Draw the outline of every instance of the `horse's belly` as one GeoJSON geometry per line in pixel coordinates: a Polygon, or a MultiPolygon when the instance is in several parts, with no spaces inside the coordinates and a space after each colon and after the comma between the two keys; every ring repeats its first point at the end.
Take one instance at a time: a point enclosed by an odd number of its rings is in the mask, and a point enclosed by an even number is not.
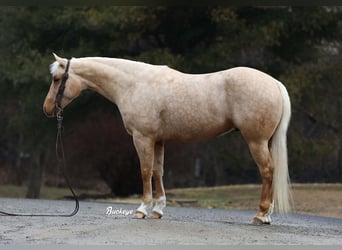
{"type": "Polygon", "coordinates": [[[206,119],[202,117],[200,119],[190,115],[187,119],[178,119],[178,121],[172,120],[166,120],[162,122],[158,132],[159,136],[161,140],[178,141],[197,141],[212,138],[227,132],[233,128],[232,124],[224,118],[206,119]]]}
{"type": "Polygon", "coordinates": [[[213,131],[200,131],[192,129],[185,129],[183,128],[177,132],[175,131],[166,131],[160,136],[160,140],[169,141],[177,141],[181,142],[194,141],[200,141],[209,139],[226,133],[230,131],[232,129],[225,129],[213,131]]]}

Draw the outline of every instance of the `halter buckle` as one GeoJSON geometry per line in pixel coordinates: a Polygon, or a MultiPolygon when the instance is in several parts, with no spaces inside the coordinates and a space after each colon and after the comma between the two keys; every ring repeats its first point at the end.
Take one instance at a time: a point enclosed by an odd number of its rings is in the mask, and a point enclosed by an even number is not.
{"type": "Polygon", "coordinates": [[[62,129],[62,120],[63,122],[62,108],[57,114],[56,116],[57,120],[57,127],[59,130],[62,129]]]}

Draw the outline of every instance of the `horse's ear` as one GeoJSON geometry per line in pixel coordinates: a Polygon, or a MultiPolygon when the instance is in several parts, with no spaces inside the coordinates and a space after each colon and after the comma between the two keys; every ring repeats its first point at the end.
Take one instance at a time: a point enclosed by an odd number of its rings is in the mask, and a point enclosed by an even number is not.
{"type": "Polygon", "coordinates": [[[63,67],[64,66],[65,67],[67,60],[62,58],[58,56],[54,53],[52,53],[56,61],[63,67]]]}
{"type": "Polygon", "coordinates": [[[53,53],[52,53],[56,61],[58,61],[62,59],[63,58],[60,58],[57,54],[53,53]]]}

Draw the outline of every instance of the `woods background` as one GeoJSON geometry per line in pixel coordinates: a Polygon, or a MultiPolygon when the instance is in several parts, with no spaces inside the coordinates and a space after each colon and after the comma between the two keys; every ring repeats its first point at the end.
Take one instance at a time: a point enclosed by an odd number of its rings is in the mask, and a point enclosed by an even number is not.
{"type": "MultiPolygon", "coordinates": [[[[114,7],[95,8],[62,8],[0,7],[0,185],[28,185],[27,197],[39,197],[40,185],[63,187],[65,183],[58,170],[54,148],[57,121],[45,117],[42,111],[42,105],[51,81],[49,66],[53,61],[52,51],[65,58],[92,56],[118,57],[166,65],[186,73],[204,73],[221,70],[237,66],[250,66],[263,71],[282,81],[287,88],[292,102],[293,113],[288,135],[288,143],[290,176],[293,182],[342,182],[342,138],[341,134],[342,112],[342,45],[342,7],[337,7],[114,7]]],[[[94,189],[108,186],[114,194],[122,196],[140,192],[141,185],[138,159],[130,137],[126,133],[116,106],[97,94],[88,91],[66,108],[64,115],[64,134],[69,174],[77,187],[94,189]]],[[[207,186],[242,183],[260,183],[259,173],[239,132],[234,132],[206,142],[181,144],[166,143],[165,173],[164,177],[166,188],[195,186],[207,186]]]]}

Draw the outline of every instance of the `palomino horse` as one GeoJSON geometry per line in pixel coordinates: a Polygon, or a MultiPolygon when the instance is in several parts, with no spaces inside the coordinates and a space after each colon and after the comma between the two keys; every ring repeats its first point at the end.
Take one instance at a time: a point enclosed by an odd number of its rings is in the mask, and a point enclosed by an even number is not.
{"type": "Polygon", "coordinates": [[[235,128],[240,130],[249,147],[252,156],[259,168],[262,179],[261,198],[258,211],[252,222],[256,224],[270,224],[274,204],[280,212],[287,212],[290,208],[290,190],[287,159],[286,135],[291,113],[290,100],[286,89],[280,82],[268,75],[257,70],[245,67],[238,67],[214,73],[193,75],[182,73],[166,66],[157,66],[144,63],[121,59],[96,57],[65,59],[61,58],[54,54],[56,61],[49,67],[53,78],[49,91],[44,102],[43,110],[47,116],[55,116],[84,90],[88,89],[96,91],[117,105],[128,133],[132,135],[134,144],[139,157],[143,186],[143,201],[135,214],[135,218],[145,218],[152,205],[152,186],[151,181],[153,176],[156,192],[156,202],[151,214],[151,218],[160,218],[163,214],[163,209],[167,203],[162,178],[163,174],[164,142],[169,140],[178,141],[193,141],[211,138],[230,131],[235,128]]]}

